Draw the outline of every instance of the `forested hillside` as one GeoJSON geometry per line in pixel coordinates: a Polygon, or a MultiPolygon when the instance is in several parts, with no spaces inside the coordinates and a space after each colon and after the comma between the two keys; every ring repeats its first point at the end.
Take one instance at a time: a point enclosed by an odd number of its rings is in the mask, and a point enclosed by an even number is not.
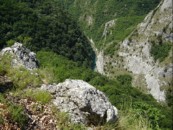
{"type": "Polygon", "coordinates": [[[138,23],[141,22],[149,11],[153,9],[159,4],[160,0],[107,0],[69,0],[61,1],[63,0],[57,0],[63,7],[71,13],[80,24],[83,30],[89,38],[92,38],[96,44],[97,48],[102,48],[102,50],[105,46],[105,42],[107,44],[111,42],[113,42],[115,47],[117,44],[117,42],[121,41],[131,33],[135,28],[138,23]]]}
{"type": "Polygon", "coordinates": [[[32,0],[1,0],[0,3],[0,48],[13,44],[15,40],[16,41],[24,43],[26,46],[35,51],[41,50],[42,49],[51,50],[57,53],[77,62],[81,64],[89,67],[93,66],[94,62],[93,63],[94,57],[94,53],[87,39],[77,24],[69,15],[66,11],[62,10],[60,6],[55,1],[51,0],[36,0],[38,1],[32,0]]]}

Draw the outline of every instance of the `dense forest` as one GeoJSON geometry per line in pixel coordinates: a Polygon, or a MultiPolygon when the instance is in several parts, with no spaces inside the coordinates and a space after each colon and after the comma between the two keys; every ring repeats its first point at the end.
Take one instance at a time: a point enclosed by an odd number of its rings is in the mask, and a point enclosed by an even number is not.
{"type": "Polygon", "coordinates": [[[79,27],[76,22],[72,19],[66,11],[62,10],[56,1],[48,0],[1,0],[0,3],[0,48],[13,44],[15,40],[16,41],[21,42],[34,51],[37,51],[42,49],[47,50],[51,50],[57,53],[77,62],[81,65],[92,67],[94,64],[94,59],[95,55],[85,35],[81,32],[79,27]]]}

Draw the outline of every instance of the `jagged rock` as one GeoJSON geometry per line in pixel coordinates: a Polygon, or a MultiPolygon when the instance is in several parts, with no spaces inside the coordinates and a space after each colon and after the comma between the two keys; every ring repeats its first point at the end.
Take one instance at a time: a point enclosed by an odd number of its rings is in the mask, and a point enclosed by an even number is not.
{"type": "Polygon", "coordinates": [[[109,32],[109,29],[113,27],[115,24],[116,20],[112,19],[114,20],[111,20],[106,23],[105,22],[105,26],[102,36],[105,37],[106,37],[109,32]]]}
{"type": "Polygon", "coordinates": [[[66,82],[50,85],[43,84],[41,87],[42,90],[46,90],[53,94],[55,98],[54,100],[53,98],[53,102],[60,110],[60,111],[69,113],[72,122],[77,123],[81,123],[91,125],[89,124],[95,125],[102,124],[106,122],[115,121],[117,118],[117,109],[113,106],[111,104],[103,93],[95,88],[89,84],[81,80],[72,80],[68,79],[64,81],[66,82]]]}
{"type": "Polygon", "coordinates": [[[172,0],[164,0],[162,5],[161,8],[162,13],[165,9],[172,8],[172,0]]]}
{"type": "MultiPolygon", "coordinates": [[[[165,101],[166,97],[165,94],[166,86],[170,86],[172,79],[170,78],[172,74],[171,72],[172,70],[172,65],[171,61],[172,57],[171,51],[170,51],[168,56],[164,62],[160,62],[158,59],[156,62],[151,53],[152,42],[158,43],[160,37],[161,39],[163,44],[169,42],[171,42],[173,38],[171,30],[172,30],[172,20],[172,16],[170,15],[172,11],[172,0],[162,0],[159,5],[146,16],[142,23],[139,24],[134,32],[132,32],[121,44],[120,42],[120,47],[118,51],[117,50],[119,58],[115,54],[113,58],[109,58],[109,61],[114,62],[119,62],[121,58],[124,61],[120,63],[121,67],[114,65],[113,64],[112,69],[107,72],[110,76],[110,72],[112,77],[117,73],[114,74],[110,71],[114,70],[127,71],[133,74],[133,80],[132,82],[133,86],[140,86],[140,87],[145,89],[146,93],[150,93],[157,101],[165,101]]],[[[106,67],[105,65],[104,68],[109,67],[109,63],[106,67]]],[[[107,62],[105,57],[103,61],[107,62]]]]}
{"type": "Polygon", "coordinates": [[[36,58],[36,54],[35,53],[30,51],[30,50],[26,48],[20,43],[16,42],[13,46],[5,48],[1,51],[1,55],[8,54],[6,53],[12,54],[13,59],[12,60],[12,66],[24,66],[26,68],[31,70],[32,69],[38,68],[38,62],[36,58]]]}

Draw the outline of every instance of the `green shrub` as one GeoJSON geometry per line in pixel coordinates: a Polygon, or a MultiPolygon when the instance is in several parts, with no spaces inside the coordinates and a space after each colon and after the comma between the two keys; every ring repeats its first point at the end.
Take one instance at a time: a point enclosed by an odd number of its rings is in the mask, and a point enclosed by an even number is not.
{"type": "Polygon", "coordinates": [[[148,120],[148,119],[143,117],[143,116],[138,114],[132,107],[127,107],[125,111],[119,111],[119,115],[120,117],[118,121],[118,123],[117,130],[125,130],[123,129],[128,130],[152,130],[151,124],[148,120]]]}
{"type": "Polygon", "coordinates": [[[51,101],[52,97],[50,93],[46,91],[41,90],[37,90],[27,89],[24,94],[23,96],[26,97],[30,97],[30,98],[42,103],[43,104],[49,103],[51,101]]]}
{"type": "Polygon", "coordinates": [[[163,115],[159,109],[151,105],[145,104],[147,103],[137,102],[139,103],[135,102],[137,103],[133,104],[133,108],[136,112],[137,114],[138,112],[138,116],[141,116],[148,119],[150,121],[151,125],[152,128],[155,129],[159,129],[159,122],[160,120],[164,120],[165,119],[165,115],[163,115]]]}
{"type": "Polygon", "coordinates": [[[21,89],[25,88],[29,86],[34,87],[38,87],[42,83],[41,79],[38,74],[37,70],[30,71],[26,69],[23,67],[12,67],[11,63],[12,59],[11,55],[7,54],[8,55],[0,56],[0,75],[2,75],[6,74],[12,81],[15,87],[15,88],[20,89],[21,89]]]}
{"type": "Polygon", "coordinates": [[[32,71],[32,72],[28,70],[27,70],[24,68],[10,68],[12,69],[8,70],[7,76],[9,76],[13,82],[14,86],[18,89],[22,89],[30,86],[32,87],[36,87],[40,86],[40,85],[42,82],[40,78],[37,73],[37,71],[32,71]]]}
{"type": "Polygon", "coordinates": [[[118,49],[119,48],[118,43],[114,42],[112,43],[106,48],[104,52],[105,52],[106,55],[113,55],[118,49]]]}
{"type": "Polygon", "coordinates": [[[133,86],[131,85],[132,79],[133,78],[129,75],[121,75],[117,76],[117,79],[121,85],[126,86],[133,86]]]}
{"type": "Polygon", "coordinates": [[[152,44],[150,52],[152,56],[153,56],[155,60],[159,60],[160,62],[164,61],[164,59],[168,56],[172,46],[171,45],[170,43],[163,43],[159,44],[153,43],[152,44]]]}
{"type": "Polygon", "coordinates": [[[7,46],[9,46],[9,47],[13,45],[15,42],[14,40],[8,40],[7,42],[7,46]]]}
{"type": "Polygon", "coordinates": [[[11,118],[13,122],[17,122],[21,127],[24,127],[27,123],[28,118],[27,117],[24,113],[24,109],[20,106],[15,105],[11,104],[8,108],[11,118]]]}
{"type": "MultiPolygon", "coordinates": [[[[23,128],[27,123],[28,119],[27,115],[25,115],[23,107],[19,105],[15,105],[11,102],[5,99],[3,95],[1,93],[0,95],[0,103],[2,103],[7,106],[7,109],[6,109],[9,113],[10,118],[8,119],[11,120],[13,123],[16,122],[21,126],[19,127],[23,128]]],[[[0,115],[0,124],[2,123],[3,125],[3,120],[0,115]]]]}
{"type": "Polygon", "coordinates": [[[173,89],[172,84],[166,91],[166,100],[169,107],[172,107],[173,110],[173,89]]]}

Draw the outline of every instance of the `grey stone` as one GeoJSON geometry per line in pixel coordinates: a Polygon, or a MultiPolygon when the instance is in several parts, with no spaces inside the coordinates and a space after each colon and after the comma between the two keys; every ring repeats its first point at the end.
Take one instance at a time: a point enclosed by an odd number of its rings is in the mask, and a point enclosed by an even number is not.
{"type": "Polygon", "coordinates": [[[42,90],[46,90],[50,92],[54,96],[53,103],[57,106],[60,111],[68,113],[73,123],[81,123],[91,125],[89,124],[95,125],[104,124],[102,123],[116,121],[118,113],[117,109],[110,103],[104,93],[98,90],[94,87],[89,84],[88,83],[81,80],[74,80],[66,79],[65,82],[57,84],[51,85],[47,85],[43,84],[41,87],[42,90]]]}
{"type": "Polygon", "coordinates": [[[12,66],[24,66],[26,68],[31,70],[32,69],[38,68],[38,60],[36,58],[36,54],[33,52],[32,52],[21,44],[21,43],[16,42],[13,46],[5,48],[1,51],[1,55],[7,54],[8,53],[12,55],[12,66]]]}

